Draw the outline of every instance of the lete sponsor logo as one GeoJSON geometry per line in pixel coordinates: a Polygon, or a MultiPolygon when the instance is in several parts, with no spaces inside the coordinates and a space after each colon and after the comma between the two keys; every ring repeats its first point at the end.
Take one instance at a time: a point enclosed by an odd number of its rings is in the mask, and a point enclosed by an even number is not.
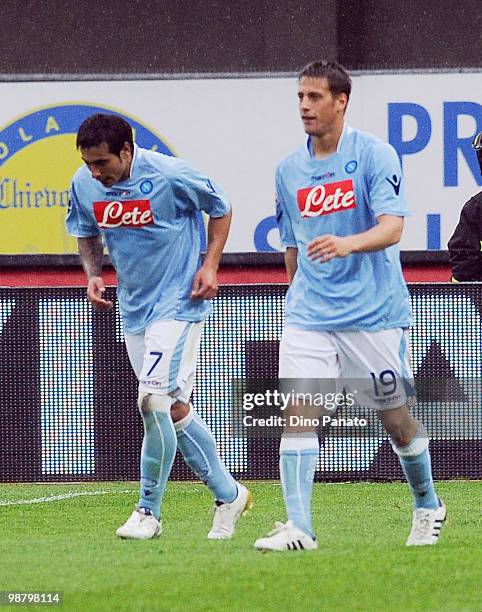
{"type": "Polygon", "coordinates": [[[154,223],[149,200],[137,200],[121,201],[118,200],[114,201],[97,201],[93,203],[95,217],[100,228],[115,228],[123,226],[140,227],[154,223]]]}
{"type": "Polygon", "coordinates": [[[302,217],[316,217],[356,207],[356,201],[353,186],[353,180],[347,180],[301,189],[297,191],[297,201],[302,217]]]}

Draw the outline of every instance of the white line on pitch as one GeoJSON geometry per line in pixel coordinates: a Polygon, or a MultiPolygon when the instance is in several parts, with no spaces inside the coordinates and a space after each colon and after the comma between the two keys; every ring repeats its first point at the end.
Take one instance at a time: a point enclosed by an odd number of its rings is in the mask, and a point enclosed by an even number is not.
{"type": "Polygon", "coordinates": [[[76,497],[85,496],[104,495],[112,493],[129,493],[136,492],[133,490],[109,491],[99,490],[101,491],[72,492],[64,494],[46,497],[28,499],[8,501],[9,500],[0,500],[0,506],[25,505],[41,503],[45,503],[62,500],[69,499],[76,497]]]}

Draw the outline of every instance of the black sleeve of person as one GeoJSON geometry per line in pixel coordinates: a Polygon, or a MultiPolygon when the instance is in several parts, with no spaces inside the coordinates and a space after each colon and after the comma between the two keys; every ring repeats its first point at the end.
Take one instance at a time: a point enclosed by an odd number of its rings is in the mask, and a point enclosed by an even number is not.
{"type": "Polygon", "coordinates": [[[453,277],[457,281],[482,281],[482,190],[469,200],[464,206],[461,212],[459,222],[451,238],[448,243],[449,254],[453,277]]]}

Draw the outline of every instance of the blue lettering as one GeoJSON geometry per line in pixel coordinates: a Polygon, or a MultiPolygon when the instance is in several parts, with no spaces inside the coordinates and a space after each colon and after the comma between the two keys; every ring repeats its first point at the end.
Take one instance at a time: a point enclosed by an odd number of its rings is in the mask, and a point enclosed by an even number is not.
{"type": "Polygon", "coordinates": [[[474,137],[480,131],[482,131],[482,106],[474,102],[460,101],[462,102],[448,102],[444,103],[444,186],[458,186],[458,150],[460,150],[472,173],[477,184],[482,186],[482,179],[478,163],[477,158],[471,145],[474,137]],[[477,126],[475,131],[469,138],[458,138],[458,115],[467,115],[474,118],[477,126]]]}
{"type": "Polygon", "coordinates": [[[417,153],[424,149],[430,140],[432,128],[430,116],[428,112],[423,106],[413,103],[388,103],[388,138],[390,143],[396,150],[403,168],[403,156],[417,153]],[[413,117],[417,124],[417,131],[415,137],[411,140],[403,140],[402,127],[402,121],[404,115],[413,117]]]}
{"type": "Polygon", "coordinates": [[[257,226],[255,230],[254,236],[254,240],[255,248],[257,252],[276,252],[277,250],[270,245],[268,241],[268,236],[269,232],[277,227],[276,216],[270,216],[261,220],[257,226]]]}
{"type": "Polygon", "coordinates": [[[441,214],[427,214],[427,250],[439,250],[441,247],[441,214]]]}

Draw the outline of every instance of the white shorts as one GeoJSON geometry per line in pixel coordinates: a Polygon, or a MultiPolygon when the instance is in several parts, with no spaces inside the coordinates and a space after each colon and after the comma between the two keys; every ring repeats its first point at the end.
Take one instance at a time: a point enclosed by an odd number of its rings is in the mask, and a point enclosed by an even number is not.
{"type": "Polygon", "coordinates": [[[287,326],[284,329],[280,345],[279,358],[279,379],[309,379],[321,381],[337,379],[336,390],[344,388],[353,392],[357,404],[381,410],[392,409],[403,406],[413,394],[411,383],[413,376],[411,372],[408,329],[395,328],[373,332],[357,331],[330,332],[326,331],[309,331],[287,326]]]}
{"type": "Polygon", "coordinates": [[[148,393],[168,395],[184,403],[188,403],[191,395],[196,367],[197,358],[204,321],[198,322],[191,322],[175,320],[160,320],[152,323],[142,332],[137,334],[125,333],[125,341],[128,354],[132,367],[139,381],[139,390],[148,393]]]}

